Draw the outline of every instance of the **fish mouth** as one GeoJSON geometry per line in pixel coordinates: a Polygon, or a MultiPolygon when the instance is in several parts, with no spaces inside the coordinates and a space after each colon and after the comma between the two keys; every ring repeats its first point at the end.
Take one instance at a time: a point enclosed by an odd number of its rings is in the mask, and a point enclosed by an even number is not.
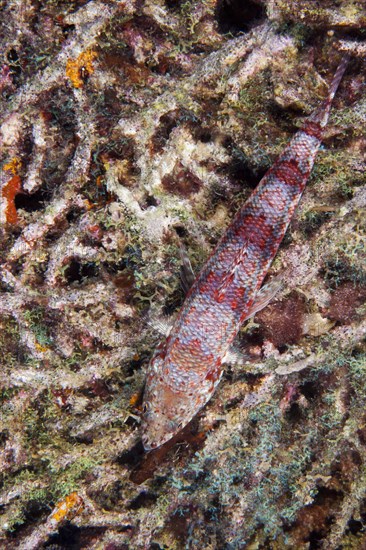
{"type": "Polygon", "coordinates": [[[168,436],[162,440],[155,441],[150,439],[147,434],[143,434],[142,439],[143,446],[145,451],[151,451],[156,449],[161,446],[169,440],[173,436],[168,436]]]}
{"type": "Polygon", "coordinates": [[[176,434],[174,432],[172,433],[167,433],[163,436],[165,437],[155,438],[155,440],[153,434],[149,434],[153,436],[151,438],[147,433],[143,433],[142,437],[142,441],[144,449],[146,452],[152,451],[162,446],[173,438],[176,434]]]}
{"type": "Polygon", "coordinates": [[[143,446],[145,451],[150,451],[154,449],[157,445],[152,442],[151,443],[146,435],[144,435],[142,436],[142,440],[143,446]]]}
{"type": "Polygon", "coordinates": [[[143,429],[142,437],[142,441],[143,445],[145,451],[150,451],[155,449],[161,445],[163,443],[161,443],[154,438],[153,434],[149,433],[149,431],[145,425],[145,429],[143,429]]]}

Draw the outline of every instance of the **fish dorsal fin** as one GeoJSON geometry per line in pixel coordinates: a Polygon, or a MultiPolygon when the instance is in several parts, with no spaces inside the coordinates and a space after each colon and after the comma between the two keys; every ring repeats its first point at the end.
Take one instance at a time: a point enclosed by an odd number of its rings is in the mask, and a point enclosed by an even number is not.
{"type": "Polygon", "coordinates": [[[155,313],[149,314],[151,315],[146,314],[142,317],[147,324],[149,326],[162,337],[166,337],[170,334],[173,324],[173,320],[165,317],[160,316],[155,313]]]}
{"type": "Polygon", "coordinates": [[[180,256],[181,263],[180,270],[180,279],[182,288],[185,294],[187,294],[192,286],[196,278],[193,270],[186,250],[182,244],[180,244],[179,252],[180,256]]]}

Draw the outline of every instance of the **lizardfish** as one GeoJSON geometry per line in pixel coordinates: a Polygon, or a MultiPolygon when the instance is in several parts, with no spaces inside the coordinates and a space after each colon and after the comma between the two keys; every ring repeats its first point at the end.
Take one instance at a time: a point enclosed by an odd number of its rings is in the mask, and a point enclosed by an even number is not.
{"type": "Polygon", "coordinates": [[[286,231],[310,175],[328,118],[332,101],[347,65],[349,56],[345,56],[338,66],[325,101],[306,121],[236,215],[196,279],[188,294],[169,335],[158,346],[148,366],[143,403],[142,429],[144,449],[150,450],[162,445],[180,431],[210,399],[221,378],[226,357],[234,339],[244,321],[267,304],[271,297],[271,291],[261,286],[286,231]]]}

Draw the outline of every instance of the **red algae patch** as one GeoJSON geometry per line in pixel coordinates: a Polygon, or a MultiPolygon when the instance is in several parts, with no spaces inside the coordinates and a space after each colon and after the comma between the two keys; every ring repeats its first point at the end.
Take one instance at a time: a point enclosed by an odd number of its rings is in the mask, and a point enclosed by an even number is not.
{"type": "Polygon", "coordinates": [[[6,221],[11,224],[15,224],[18,219],[17,213],[14,201],[16,195],[20,192],[21,188],[21,180],[19,176],[15,175],[6,183],[3,189],[3,196],[7,201],[7,206],[5,210],[6,216],[6,221]]]}
{"type": "Polygon", "coordinates": [[[188,197],[192,194],[197,193],[200,189],[202,185],[202,181],[189,170],[184,167],[181,163],[177,163],[172,173],[163,177],[162,181],[162,185],[165,190],[184,197],[188,197]]]}
{"type": "Polygon", "coordinates": [[[366,297],[366,288],[355,285],[350,282],[345,283],[334,291],[331,298],[329,310],[329,317],[334,320],[344,323],[351,322],[360,316],[357,313],[357,309],[365,303],[366,297]]]}
{"type": "Polygon", "coordinates": [[[264,332],[265,337],[271,341],[277,347],[295,344],[299,341],[303,333],[303,319],[305,308],[303,299],[297,294],[293,292],[287,300],[271,304],[259,313],[256,317],[256,322],[260,323],[264,332]]]}
{"type": "Polygon", "coordinates": [[[6,220],[9,224],[13,224],[17,223],[18,219],[17,212],[14,200],[16,196],[21,190],[21,179],[18,173],[21,167],[21,161],[15,157],[8,163],[3,166],[3,169],[11,172],[13,176],[4,186],[2,190],[2,196],[6,201],[7,205],[5,209],[6,220]]]}

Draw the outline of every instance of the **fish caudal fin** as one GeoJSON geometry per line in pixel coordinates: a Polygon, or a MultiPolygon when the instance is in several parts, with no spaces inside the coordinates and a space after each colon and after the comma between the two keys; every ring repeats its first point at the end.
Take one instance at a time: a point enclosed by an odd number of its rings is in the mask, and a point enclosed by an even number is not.
{"type": "Polygon", "coordinates": [[[318,109],[308,118],[308,122],[317,123],[322,129],[326,126],[329,116],[331,105],[341,80],[346,69],[350,58],[349,54],[345,54],[342,59],[335,73],[329,89],[327,98],[323,102],[319,109],[318,109]]]}

